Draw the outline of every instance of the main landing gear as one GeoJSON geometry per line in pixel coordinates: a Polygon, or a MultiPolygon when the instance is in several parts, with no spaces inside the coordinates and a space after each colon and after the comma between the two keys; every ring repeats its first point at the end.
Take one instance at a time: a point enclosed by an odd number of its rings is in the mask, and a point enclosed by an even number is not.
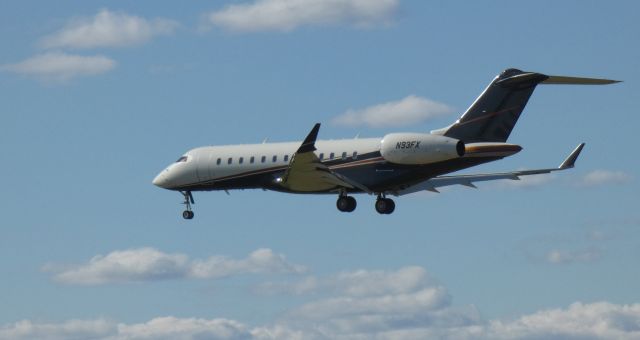
{"type": "Polygon", "coordinates": [[[195,204],[193,197],[193,196],[190,191],[180,192],[184,196],[184,200],[183,205],[184,203],[186,209],[184,210],[182,214],[183,218],[188,220],[193,219],[194,215],[194,213],[191,209],[191,204],[195,204]]]}
{"type": "Polygon", "coordinates": [[[379,195],[376,201],[375,206],[376,211],[381,214],[392,214],[395,209],[395,204],[393,200],[389,198],[384,197],[383,193],[382,195],[379,195]]]}
{"type": "Polygon", "coordinates": [[[336,205],[339,211],[344,212],[350,212],[354,211],[357,205],[355,198],[351,196],[347,196],[346,194],[341,194],[338,199],[336,203],[336,205]]]}
{"type": "MultiPolygon", "coordinates": [[[[393,200],[384,196],[384,194],[379,194],[375,204],[375,208],[378,213],[383,214],[391,214],[395,209],[395,204],[393,200]]],[[[351,196],[347,196],[346,193],[341,193],[337,200],[336,205],[338,210],[342,212],[350,212],[354,211],[357,205],[355,198],[351,196]]]]}

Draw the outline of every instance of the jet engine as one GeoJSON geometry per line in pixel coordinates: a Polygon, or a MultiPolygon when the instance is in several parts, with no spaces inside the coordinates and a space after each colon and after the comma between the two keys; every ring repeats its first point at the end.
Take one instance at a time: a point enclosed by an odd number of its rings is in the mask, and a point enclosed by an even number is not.
{"type": "Polygon", "coordinates": [[[414,165],[432,163],[462,157],[465,152],[465,146],[463,142],[459,140],[443,136],[421,133],[393,133],[385,135],[381,143],[381,154],[384,159],[394,164],[414,165]]]}

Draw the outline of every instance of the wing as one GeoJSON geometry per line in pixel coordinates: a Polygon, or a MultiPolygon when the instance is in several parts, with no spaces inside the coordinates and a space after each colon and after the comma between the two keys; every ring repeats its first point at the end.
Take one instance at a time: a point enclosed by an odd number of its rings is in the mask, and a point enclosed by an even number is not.
{"type": "Polygon", "coordinates": [[[321,123],[317,123],[312,129],[296,152],[292,157],[288,167],[283,176],[278,179],[280,185],[292,191],[309,192],[333,190],[342,188],[351,189],[355,188],[370,193],[372,192],[366,187],[344,176],[334,172],[320,162],[314,152],[316,149],[315,144],[321,123]]]}
{"type": "Polygon", "coordinates": [[[580,143],[573,151],[561,164],[560,166],[556,168],[529,170],[500,173],[466,175],[448,176],[439,176],[425,181],[397,192],[395,194],[399,196],[413,193],[425,190],[436,192],[438,187],[454,185],[462,185],[475,188],[474,182],[489,181],[503,179],[518,180],[523,176],[543,174],[569,169],[574,167],[575,163],[583,148],[586,143],[580,143]]]}

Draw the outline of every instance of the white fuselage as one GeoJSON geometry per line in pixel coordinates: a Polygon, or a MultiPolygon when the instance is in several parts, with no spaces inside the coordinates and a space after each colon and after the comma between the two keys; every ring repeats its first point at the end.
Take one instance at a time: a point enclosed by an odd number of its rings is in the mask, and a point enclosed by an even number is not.
{"type": "MultiPolygon", "coordinates": [[[[222,179],[229,180],[236,176],[243,176],[247,174],[258,174],[262,171],[269,172],[280,167],[284,170],[288,165],[292,156],[300,146],[300,142],[250,144],[200,147],[186,152],[180,160],[170,165],[152,180],[155,185],[168,189],[201,183],[212,182],[222,179]]],[[[334,140],[318,140],[315,144],[317,149],[315,153],[322,162],[341,159],[357,160],[359,156],[379,152],[382,138],[364,138],[362,139],[334,140]]],[[[378,158],[368,161],[385,161],[378,158]]]]}

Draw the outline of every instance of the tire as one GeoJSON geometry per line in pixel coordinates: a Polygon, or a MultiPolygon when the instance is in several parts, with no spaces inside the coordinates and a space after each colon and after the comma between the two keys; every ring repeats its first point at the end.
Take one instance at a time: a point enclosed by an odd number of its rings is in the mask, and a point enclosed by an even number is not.
{"type": "Polygon", "coordinates": [[[356,209],[357,205],[357,202],[355,198],[351,196],[349,196],[347,197],[348,203],[349,203],[347,212],[352,212],[356,209]]]}
{"type": "Polygon", "coordinates": [[[375,207],[376,211],[380,214],[386,214],[387,208],[388,203],[386,199],[378,199],[377,201],[376,199],[375,207]]]}
{"type": "Polygon", "coordinates": [[[391,199],[387,198],[385,199],[387,202],[387,208],[385,214],[390,214],[394,212],[395,208],[395,202],[391,199]]]}
{"type": "Polygon", "coordinates": [[[344,212],[349,212],[350,204],[349,197],[347,196],[340,196],[336,202],[336,206],[339,211],[344,212]]]}
{"type": "Polygon", "coordinates": [[[380,214],[392,214],[395,209],[395,202],[391,199],[385,198],[381,198],[376,201],[375,206],[376,211],[380,214]]]}
{"type": "Polygon", "coordinates": [[[193,219],[194,215],[195,214],[191,211],[185,210],[182,214],[183,218],[188,220],[193,219]]]}

